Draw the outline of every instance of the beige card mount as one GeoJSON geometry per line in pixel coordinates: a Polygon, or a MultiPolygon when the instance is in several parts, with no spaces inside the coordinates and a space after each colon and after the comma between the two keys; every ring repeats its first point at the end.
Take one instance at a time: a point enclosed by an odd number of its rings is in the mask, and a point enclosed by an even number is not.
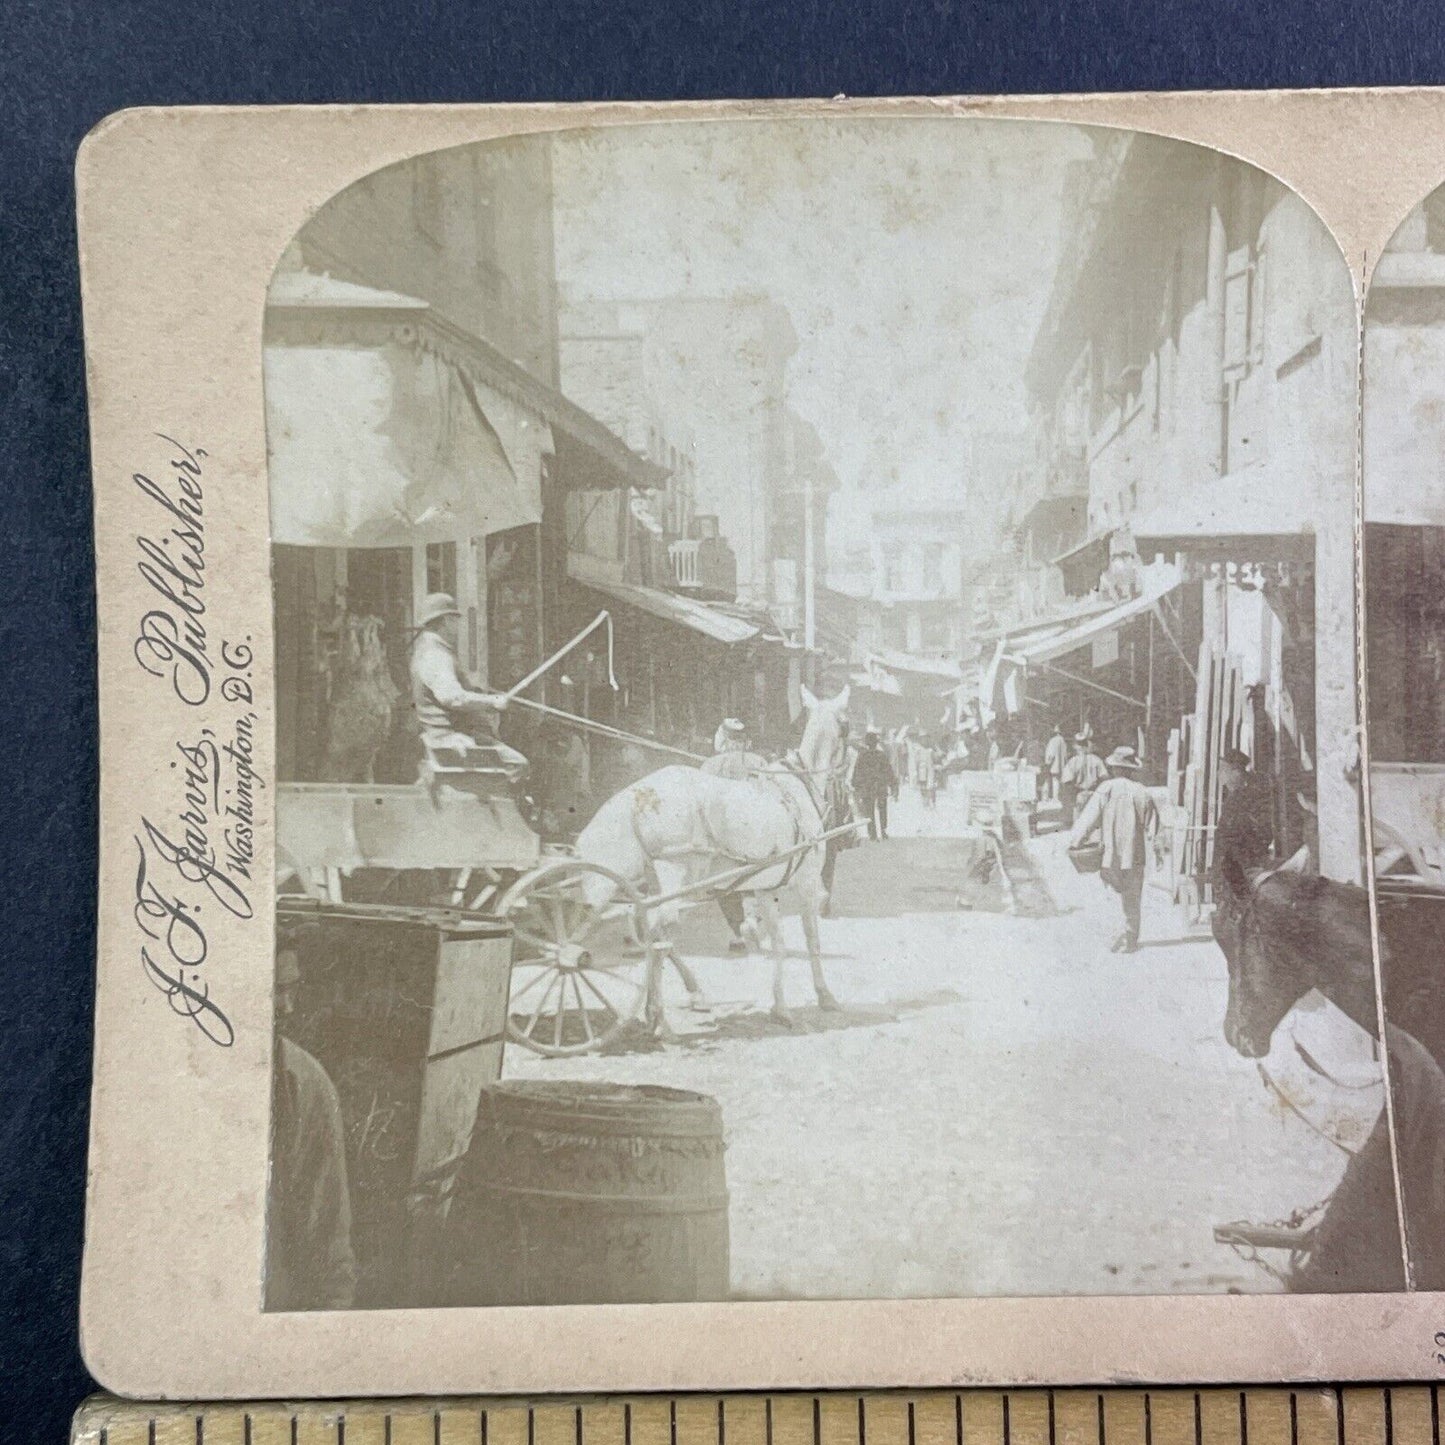
{"type": "Polygon", "coordinates": [[[82,1327],[87,1363],[109,1389],[153,1398],[784,1389],[1434,1377],[1445,1364],[1445,1079],[1433,985],[1445,777],[1436,349],[1445,327],[1445,227],[1435,220],[1443,94],[1421,90],[647,105],[130,110],[101,123],[80,150],[78,193],[96,500],[103,778],[96,1062],[82,1327]]]}

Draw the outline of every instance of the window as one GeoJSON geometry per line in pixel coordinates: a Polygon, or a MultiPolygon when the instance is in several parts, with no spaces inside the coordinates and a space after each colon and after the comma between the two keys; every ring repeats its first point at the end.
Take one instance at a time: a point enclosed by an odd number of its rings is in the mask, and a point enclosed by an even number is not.
{"type": "Polygon", "coordinates": [[[908,580],[905,551],[901,543],[886,543],[883,548],[884,582],[884,589],[891,593],[899,593],[905,590],[908,580]]]}
{"type": "Polygon", "coordinates": [[[950,650],[953,645],[952,627],[951,618],[945,613],[926,613],[922,616],[920,639],[922,650],[927,653],[938,653],[950,650]]]}
{"type": "Polygon", "coordinates": [[[1242,169],[1233,177],[1225,214],[1227,250],[1224,289],[1224,371],[1226,379],[1237,380],[1262,360],[1265,300],[1265,256],[1261,241],[1261,230],[1267,206],[1264,175],[1242,169]]]}
{"type": "Polygon", "coordinates": [[[945,551],[944,544],[926,544],[923,560],[923,582],[925,590],[931,594],[943,591],[943,563],[945,551]]]}
{"type": "Polygon", "coordinates": [[[883,615],[881,632],[884,646],[893,650],[904,651],[908,648],[907,623],[907,614],[900,610],[893,609],[886,611],[883,615]]]}
{"type": "Polygon", "coordinates": [[[427,593],[446,592],[455,598],[457,589],[457,549],[456,542],[427,543],[426,559],[427,593]]]}

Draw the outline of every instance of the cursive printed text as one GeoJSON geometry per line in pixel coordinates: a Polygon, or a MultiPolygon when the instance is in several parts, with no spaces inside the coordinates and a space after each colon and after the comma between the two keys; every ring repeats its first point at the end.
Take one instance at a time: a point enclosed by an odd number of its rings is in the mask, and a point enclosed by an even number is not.
{"type": "Polygon", "coordinates": [[[152,506],[151,526],[137,535],[137,570],[150,588],[153,604],[142,616],[133,651],[139,666],[152,677],[168,678],[177,697],[189,706],[201,706],[210,696],[212,666],[206,622],[205,580],[206,568],[203,471],[204,448],[190,448],[163,434],[157,434],[171,449],[166,472],[157,479],[144,472],[133,473],[132,481],[152,506]]]}

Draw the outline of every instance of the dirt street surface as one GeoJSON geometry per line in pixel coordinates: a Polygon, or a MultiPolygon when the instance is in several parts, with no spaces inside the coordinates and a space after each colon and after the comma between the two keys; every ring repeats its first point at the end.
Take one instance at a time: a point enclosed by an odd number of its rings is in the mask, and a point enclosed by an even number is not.
{"type": "Polygon", "coordinates": [[[685,921],[682,942],[713,1007],[693,1013],[675,976],[668,977],[669,1014],[681,1042],[602,1057],[546,1060],[511,1047],[505,1077],[601,1079],[699,1090],[720,1100],[726,1127],[734,1294],[751,1298],[1256,1291],[1278,1288],[1267,1274],[1212,1239],[1216,1222],[1278,1219],[1329,1194],[1344,1168],[1344,1153],[1279,1104],[1253,1064],[1232,1052],[1221,1035],[1227,983],[1224,959],[1209,936],[1190,936],[1162,891],[1146,891],[1142,949],[1131,956],[1108,952],[1122,924],[1115,896],[1069,867],[1060,831],[1008,849],[1019,912],[1007,915],[998,881],[980,878],[976,845],[961,834],[961,795],[946,792],[930,812],[905,790],[888,841],[863,844],[839,860],[834,915],[822,922],[825,971],[844,1011],[822,1014],[812,997],[798,919],[788,918],[788,1000],[796,1015],[792,1032],[771,1019],[771,962],[730,956],[716,907],[699,908],[685,921]]]}

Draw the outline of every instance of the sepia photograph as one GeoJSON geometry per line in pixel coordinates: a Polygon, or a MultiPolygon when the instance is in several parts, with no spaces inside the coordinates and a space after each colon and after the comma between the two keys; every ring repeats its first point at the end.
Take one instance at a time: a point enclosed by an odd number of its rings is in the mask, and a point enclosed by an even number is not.
{"type": "MultiPolygon", "coordinates": [[[[1377,938],[1375,957],[1387,1021],[1385,1039],[1392,1084],[1393,1137],[1379,1126],[1361,1156],[1348,1192],[1354,1218],[1376,1209],[1390,1196],[1391,1166],[1395,1170],[1412,1288],[1445,1289],[1445,1010],[1438,979],[1441,928],[1445,920],[1445,502],[1445,195],[1437,189],[1405,219],[1381,254],[1370,280],[1364,307],[1362,421],[1363,605],[1366,622],[1369,767],[1377,938]]],[[[1360,938],[1358,918],[1350,934],[1349,959],[1333,966],[1336,1002],[1356,1016],[1372,1010],[1367,941],[1360,938]]]]}
{"type": "MultiPolygon", "coordinates": [[[[267,1310],[685,1301],[1393,1290],[1405,1287],[1404,1196],[1388,1123],[1365,883],[1354,593],[1356,308],[1346,260],[1313,210],[1278,180],[1213,150],[1132,132],[1020,121],[850,118],[585,129],[427,153],[364,177],[317,209],[288,247],[267,293],[264,363],[277,682],[277,1035],[265,1292],[267,1310]]],[[[1440,1133],[1417,1129],[1401,1143],[1431,1164],[1440,1133]]],[[[1412,768],[1434,733],[1396,749],[1412,768]]],[[[1437,1088],[1427,1037],[1417,1073],[1437,1088]]]]}

